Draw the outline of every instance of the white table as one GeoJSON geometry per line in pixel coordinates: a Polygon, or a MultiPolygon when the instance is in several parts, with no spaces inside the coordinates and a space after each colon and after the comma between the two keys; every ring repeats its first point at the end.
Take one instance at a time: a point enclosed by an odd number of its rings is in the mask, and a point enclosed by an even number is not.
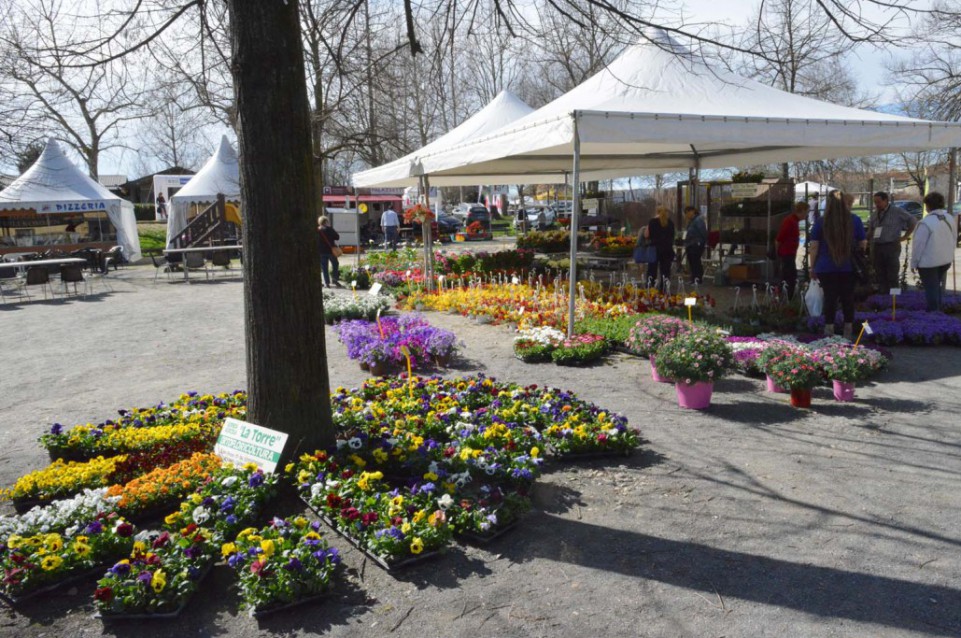
{"type": "MultiPolygon", "coordinates": [[[[75,264],[86,264],[88,260],[75,257],[70,257],[66,258],[54,258],[29,261],[7,262],[0,261],[0,269],[5,268],[13,268],[26,269],[34,267],[42,267],[58,265],[75,264]]],[[[51,292],[55,300],[55,293],[52,288],[52,281],[51,284],[51,292]]],[[[46,298],[46,291],[44,295],[46,298]]]]}
{"type": "MultiPolygon", "coordinates": [[[[170,254],[202,253],[220,251],[242,251],[242,245],[218,245],[216,246],[200,246],[184,248],[166,249],[163,251],[165,255],[170,254]]],[[[189,270],[186,266],[185,261],[181,263],[184,273],[184,280],[189,284],[189,270]]]]}
{"type": "Polygon", "coordinates": [[[46,266],[70,264],[86,264],[88,260],[75,257],[67,258],[56,258],[28,261],[6,262],[0,262],[0,268],[28,268],[38,266],[46,266]]]}

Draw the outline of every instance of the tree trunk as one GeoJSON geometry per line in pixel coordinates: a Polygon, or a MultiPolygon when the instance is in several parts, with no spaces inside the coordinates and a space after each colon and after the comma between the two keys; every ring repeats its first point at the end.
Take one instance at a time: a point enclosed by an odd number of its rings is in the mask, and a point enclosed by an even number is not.
{"type": "Polygon", "coordinates": [[[330,406],[319,255],[316,248],[316,222],[317,201],[312,173],[311,134],[300,25],[297,1],[259,2],[228,0],[233,57],[232,68],[238,110],[245,279],[244,294],[247,377],[249,396],[248,419],[254,423],[290,434],[281,463],[334,441],[330,406]]]}

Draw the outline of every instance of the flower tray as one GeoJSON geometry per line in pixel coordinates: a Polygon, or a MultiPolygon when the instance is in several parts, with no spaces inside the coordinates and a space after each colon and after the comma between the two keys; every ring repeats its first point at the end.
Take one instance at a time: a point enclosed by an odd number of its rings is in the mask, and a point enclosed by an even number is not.
{"type": "MultiPolygon", "coordinates": [[[[48,456],[52,462],[62,458],[65,462],[76,461],[88,461],[96,457],[98,454],[90,452],[90,453],[79,450],[60,448],[47,448],[48,456]]],[[[100,453],[106,456],[111,455],[108,453],[100,453]]]]}
{"type": "Polygon", "coordinates": [[[0,592],[0,597],[11,606],[16,607],[34,598],[54,591],[62,587],[80,582],[102,574],[111,564],[102,564],[65,577],[57,581],[20,595],[12,595],[4,592],[0,592]]]}
{"type": "MultiPolygon", "coordinates": [[[[105,623],[117,621],[152,620],[157,620],[174,619],[180,616],[193,596],[193,593],[183,599],[175,609],[167,612],[157,612],[151,613],[147,612],[125,613],[104,612],[98,611],[93,614],[93,617],[99,619],[105,623]]],[[[210,560],[202,569],[197,578],[198,588],[200,583],[205,579],[214,565],[214,561],[210,560]]]]}
{"type": "Polygon", "coordinates": [[[559,453],[551,450],[551,458],[560,462],[576,462],[586,460],[604,459],[617,458],[617,457],[624,458],[631,456],[633,453],[633,449],[623,451],[614,450],[608,451],[582,452],[571,452],[559,453]]]}
{"type": "Polygon", "coordinates": [[[491,542],[514,529],[519,525],[520,519],[518,518],[503,526],[498,526],[492,531],[485,533],[465,531],[455,533],[458,538],[470,543],[479,544],[486,544],[491,542]]]}
{"type": "Polygon", "coordinates": [[[39,506],[45,506],[50,504],[57,500],[68,498],[70,496],[59,496],[61,497],[46,499],[12,499],[12,504],[15,510],[19,514],[24,514],[34,507],[39,506]]]}
{"type": "Polygon", "coordinates": [[[551,362],[550,356],[527,356],[519,355],[515,354],[515,358],[525,363],[535,364],[536,363],[547,363],[551,362]]]}
{"type": "Polygon", "coordinates": [[[358,542],[355,538],[338,527],[335,522],[326,515],[318,511],[304,499],[300,499],[306,503],[308,508],[330,528],[340,536],[346,540],[366,557],[388,572],[398,571],[411,565],[416,564],[435,557],[442,553],[441,551],[432,551],[402,559],[390,561],[369,551],[358,542]]]}
{"type": "Polygon", "coordinates": [[[329,587],[324,590],[315,594],[298,599],[298,600],[287,603],[258,608],[255,607],[248,609],[248,615],[253,618],[258,619],[269,616],[275,613],[283,611],[309,603],[318,601],[326,598],[330,596],[329,587]]]}
{"type": "Polygon", "coordinates": [[[163,504],[153,506],[144,510],[127,512],[127,511],[120,512],[123,517],[130,522],[142,527],[147,527],[149,523],[153,523],[161,520],[171,513],[179,510],[179,500],[173,500],[163,504]]]}

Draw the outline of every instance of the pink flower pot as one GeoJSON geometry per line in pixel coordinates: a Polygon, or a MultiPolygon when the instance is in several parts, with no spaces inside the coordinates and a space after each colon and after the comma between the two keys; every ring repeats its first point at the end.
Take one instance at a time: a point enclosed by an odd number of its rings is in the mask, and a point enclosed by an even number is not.
{"type": "Polygon", "coordinates": [[[855,394],[855,384],[851,382],[845,382],[834,380],[833,383],[833,391],[835,400],[841,402],[848,402],[853,401],[855,394]]]}
{"type": "Polygon", "coordinates": [[[687,384],[682,382],[676,382],[675,386],[679,407],[698,410],[706,409],[710,406],[710,402],[713,390],[713,382],[704,381],[691,384],[687,384]]]}
{"type": "Polygon", "coordinates": [[[672,383],[672,380],[659,374],[656,367],[655,362],[654,356],[652,354],[649,358],[651,369],[652,378],[655,382],[662,383],[672,383]]]}
{"type": "Polygon", "coordinates": [[[785,390],[776,385],[775,381],[768,375],[766,375],[766,388],[768,392],[777,393],[784,393],[785,390]]]}

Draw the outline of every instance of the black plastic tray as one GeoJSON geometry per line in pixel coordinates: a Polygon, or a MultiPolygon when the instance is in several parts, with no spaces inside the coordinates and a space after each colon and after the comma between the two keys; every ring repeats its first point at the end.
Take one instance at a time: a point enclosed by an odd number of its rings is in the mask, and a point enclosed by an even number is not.
{"type": "Polygon", "coordinates": [[[297,600],[292,602],[260,609],[252,608],[248,610],[248,615],[253,618],[258,619],[302,605],[324,599],[330,596],[329,587],[323,591],[297,600]]]}
{"type": "MultiPolygon", "coordinates": [[[[151,620],[159,620],[174,619],[179,617],[196,592],[182,600],[178,606],[174,610],[167,612],[143,613],[112,613],[94,612],[93,617],[99,619],[104,623],[116,621],[151,620]]],[[[215,563],[211,559],[202,570],[197,580],[199,591],[199,585],[206,578],[215,563]]]]}

